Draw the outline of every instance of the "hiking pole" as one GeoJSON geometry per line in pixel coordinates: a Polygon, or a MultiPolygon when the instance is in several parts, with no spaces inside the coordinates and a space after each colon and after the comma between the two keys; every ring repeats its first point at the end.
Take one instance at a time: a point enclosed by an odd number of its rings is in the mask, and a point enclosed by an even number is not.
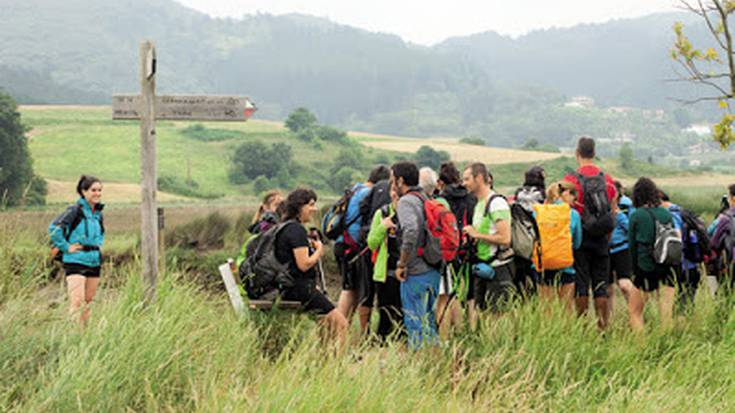
{"type": "Polygon", "coordinates": [[[318,261],[319,279],[321,289],[324,294],[326,294],[327,293],[324,273],[322,261],[321,257],[318,261]]]}
{"type": "Polygon", "coordinates": [[[369,247],[366,247],[362,250],[354,257],[347,262],[348,265],[351,265],[357,262],[357,260],[364,256],[370,249],[369,247]]]}

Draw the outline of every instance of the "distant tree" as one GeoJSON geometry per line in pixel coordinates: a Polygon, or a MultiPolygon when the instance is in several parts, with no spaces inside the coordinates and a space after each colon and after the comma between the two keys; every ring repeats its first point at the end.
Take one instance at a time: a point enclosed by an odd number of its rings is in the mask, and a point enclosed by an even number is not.
{"type": "Polygon", "coordinates": [[[350,187],[353,184],[359,181],[361,178],[360,172],[355,169],[351,167],[341,167],[333,176],[330,182],[330,186],[335,192],[339,193],[350,187]]]}
{"type": "Polygon", "coordinates": [[[276,143],[269,146],[259,141],[242,143],[235,151],[230,172],[230,181],[237,184],[242,184],[250,180],[263,176],[270,178],[275,177],[283,170],[289,171],[292,155],[292,151],[290,145],[283,143],[276,143]]]}
{"type": "Polygon", "coordinates": [[[624,170],[629,171],[633,168],[634,164],[634,155],[632,147],[629,143],[625,143],[620,149],[619,154],[620,165],[624,170]]]}
{"type": "Polygon", "coordinates": [[[684,102],[689,104],[704,101],[710,101],[717,102],[724,113],[720,121],[713,126],[713,138],[725,149],[735,142],[735,132],[732,127],[735,121],[731,103],[735,95],[735,47],[730,19],[735,11],[735,0],[702,0],[698,1],[680,0],[681,4],[692,13],[698,16],[703,20],[709,30],[710,39],[714,41],[715,47],[710,47],[703,50],[695,47],[684,33],[684,24],[678,21],[674,26],[676,38],[671,54],[672,58],[679,64],[683,71],[680,75],[680,79],[708,88],[710,92],[695,99],[684,102]]]}
{"type": "Polygon", "coordinates": [[[427,145],[422,145],[418,150],[416,154],[416,161],[419,167],[424,167],[428,166],[434,169],[438,169],[442,162],[450,161],[450,155],[445,151],[438,151],[427,145]]]}
{"type": "Polygon", "coordinates": [[[314,132],[317,136],[325,141],[333,142],[338,143],[347,143],[348,139],[346,132],[338,129],[331,126],[325,125],[320,125],[315,128],[314,132]]]}
{"type": "Polygon", "coordinates": [[[460,143],[473,145],[484,146],[486,145],[486,143],[482,138],[476,137],[467,137],[460,139],[460,143]]]}
{"type": "Polygon", "coordinates": [[[45,203],[45,197],[47,190],[45,181],[41,178],[34,175],[32,165],[32,161],[24,134],[26,130],[21,121],[21,117],[14,99],[8,95],[0,92],[0,207],[9,206],[39,204],[45,203]]]}
{"type": "Polygon", "coordinates": [[[253,181],[253,189],[256,194],[261,194],[273,188],[270,180],[262,175],[258,177],[253,181]]]}
{"type": "Polygon", "coordinates": [[[540,144],[538,140],[534,138],[530,138],[532,139],[527,140],[523,146],[522,145],[522,149],[530,150],[534,150],[538,148],[540,144]]]}
{"type": "Polygon", "coordinates": [[[303,107],[299,107],[289,114],[289,115],[285,122],[285,126],[290,130],[295,133],[302,131],[302,130],[311,128],[317,124],[317,120],[316,116],[307,109],[303,107]]]}
{"type": "Polygon", "coordinates": [[[330,169],[330,174],[335,175],[340,170],[346,167],[352,168],[353,170],[362,168],[365,161],[362,151],[358,148],[350,148],[352,149],[343,148],[338,153],[333,165],[330,169]]]}

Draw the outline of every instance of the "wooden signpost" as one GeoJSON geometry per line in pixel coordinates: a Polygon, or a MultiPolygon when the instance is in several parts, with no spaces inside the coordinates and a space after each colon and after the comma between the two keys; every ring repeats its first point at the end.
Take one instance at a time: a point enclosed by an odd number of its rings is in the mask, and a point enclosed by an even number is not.
{"type": "Polygon", "coordinates": [[[155,47],[151,41],[143,41],[140,48],[141,95],[114,95],[112,103],[113,120],[140,120],[141,150],[141,243],[146,300],[151,301],[155,300],[159,255],[159,242],[158,235],[159,227],[156,195],[157,187],[156,143],[155,120],[205,121],[247,121],[257,109],[248,97],[236,96],[155,96],[155,78],[157,67],[155,47]]]}

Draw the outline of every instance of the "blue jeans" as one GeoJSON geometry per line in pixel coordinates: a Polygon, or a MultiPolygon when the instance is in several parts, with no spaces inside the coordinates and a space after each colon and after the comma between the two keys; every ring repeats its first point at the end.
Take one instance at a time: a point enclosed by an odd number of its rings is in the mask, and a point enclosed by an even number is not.
{"type": "Polygon", "coordinates": [[[433,344],[438,338],[435,311],[435,304],[439,289],[440,275],[437,270],[431,270],[421,274],[408,276],[406,281],[401,284],[400,289],[404,318],[404,323],[411,349],[416,350],[427,344],[433,344]]]}

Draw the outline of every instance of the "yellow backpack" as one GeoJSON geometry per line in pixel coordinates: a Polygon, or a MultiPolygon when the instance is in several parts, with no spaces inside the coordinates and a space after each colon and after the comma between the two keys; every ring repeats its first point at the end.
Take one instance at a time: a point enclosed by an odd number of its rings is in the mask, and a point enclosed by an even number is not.
{"type": "Polygon", "coordinates": [[[541,246],[541,255],[540,260],[537,252],[534,252],[534,261],[538,271],[549,270],[560,270],[574,265],[572,237],[570,228],[571,220],[571,208],[567,203],[562,204],[552,204],[534,205],[539,233],[539,238],[541,246]]]}

